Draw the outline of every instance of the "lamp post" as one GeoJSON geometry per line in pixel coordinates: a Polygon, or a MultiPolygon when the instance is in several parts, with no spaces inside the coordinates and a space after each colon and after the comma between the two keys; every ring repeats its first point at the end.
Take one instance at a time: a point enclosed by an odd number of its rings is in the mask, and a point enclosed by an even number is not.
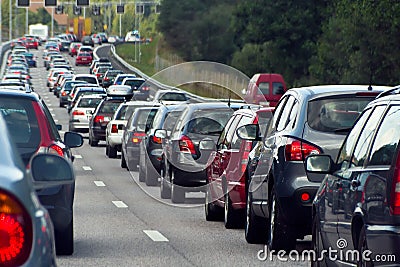
{"type": "Polygon", "coordinates": [[[12,39],[12,0],[9,0],[9,41],[13,40],[12,39]]]}

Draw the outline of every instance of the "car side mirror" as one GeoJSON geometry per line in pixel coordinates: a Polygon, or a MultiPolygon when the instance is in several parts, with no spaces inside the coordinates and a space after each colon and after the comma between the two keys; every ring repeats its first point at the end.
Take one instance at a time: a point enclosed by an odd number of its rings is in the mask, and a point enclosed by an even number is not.
{"type": "Polygon", "coordinates": [[[64,141],[65,145],[71,148],[79,147],[83,145],[83,138],[81,134],[73,132],[66,132],[64,135],[64,141]]]}
{"type": "Polygon", "coordinates": [[[43,154],[37,154],[33,156],[30,162],[30,169],[31,175],[33,179],[35,189],[41,189],[64,184],[72,183],[75,179],[74,171],[71,163],[64,158],[54,154],[43,154]]]}
{"type": "Polygon", "coordinates": [[[155,137],[163,139],[167,137],[167,131],[163,129],[157,129],[156,131],[155,129],[154,135],[155,137]]]}
{"type": "Polygon", "coordinates": [[[257,141],[261,140],[260,129],[258,124],[247,124],[249,125],[244,125],[240,127],[236,130],[236,132],[239,138],[244,140],[257,141]]]}
{"type": "Polygon", "coordinates": [[[306,171],[308,172],[315,173],[319,173],[326,174],[331,173],[333,168],[332,169],[333,163],[332,158],[328,155],[309,155],[306,159],[306,171]]]}
{"type": "Polygon", "coordinates": [[[199,144],[199,149],[202,150],[212,151],[216,151],[216,145],[214,141],[214,140],[208,138],[204,138],[206,139],[201,140],[199,144]]]}

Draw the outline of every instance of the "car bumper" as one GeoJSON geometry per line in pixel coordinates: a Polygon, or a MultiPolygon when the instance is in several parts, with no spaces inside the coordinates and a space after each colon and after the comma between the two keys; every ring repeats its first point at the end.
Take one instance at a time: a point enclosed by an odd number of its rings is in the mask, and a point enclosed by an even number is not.
{"type": "Polygon", "coordinates": [[[107,136],[107,141],[108,145],[113,147],[116,146],[121,146],[122,142],[122,135],[110,134],[108,135],[107,136]]]}

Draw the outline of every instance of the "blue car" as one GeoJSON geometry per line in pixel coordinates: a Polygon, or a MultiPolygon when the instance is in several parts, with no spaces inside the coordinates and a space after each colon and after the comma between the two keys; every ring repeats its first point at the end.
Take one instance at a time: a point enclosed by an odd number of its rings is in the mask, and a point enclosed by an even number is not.
{"type": "Polygon", "coordinates": [[[37,63],[36,58],[33,54],[34,53],[23,53],[23,55],[24,55],[29,67],[37,67],[37,63]]]}

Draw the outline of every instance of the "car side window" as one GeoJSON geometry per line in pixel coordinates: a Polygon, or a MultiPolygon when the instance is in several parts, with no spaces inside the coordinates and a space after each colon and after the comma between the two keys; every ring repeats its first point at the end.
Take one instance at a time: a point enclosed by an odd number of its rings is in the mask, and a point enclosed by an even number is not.
{"type": "Polygon", "coordinates": [[[229,149],[231,146],[232,139],[235,132],[236,126],[240,120],[241,119],[241,115],[238,115],[234,117],[234,119],[228,129],[225,137],[220,144],[219,143],[218,149],[229,149]]]}
{"type": "Polygon", "coordinates": [[[400,122],[398,119],[400,111],[400,106],[391,106],[385,116],[378,130],[377,134],[372,147],[370,159],[368,165],[391,165],[399,142],[400,128],[400,122]]]}
{"type": "Polygon", "coordinates": [[[232,140],[231,145],[231,149],[240,149],[240,148],[242,141],[238,136],[236,132],[237,128],[242,127],[240,126],[246,125],[252,123],[253,119],[252,117],[246,116],[242,116],[242,117],[239,122],[237,126],[236,126],[234,131],[232,140]]]}
{"type": "Polygon", "coordinates": [[[217,142],[217,147],[219,147],[219,146],[225,139],[225,138],[230,126],[236,117],[237,116],[232,116],[228,121],[220,135],[217,142]]]}
{"type": "Polygon", "coordinates": [[[290,115],[293,111],[293,107],[295,103],[295,99],[293,96],[289,96],[289,99],[288,99],[284,108],[277,127],[277,131],[281,131],[285,129],[288,124],[290,115]]]}
{"type": "Polygon", "coordinates": [[[286,102],[288,98],[289,97],[283,97],[279,102],[276,108],[275,109],[274,115],[268,129],[266,136],[273,132],[276,128],[283,109],[285,106],[286,102]]]}
{"type": "Polygon", "coordinates": [[[349,167],[351,156],[351,154],[355,145],[356,140],[364,126],[364,125],[371,113],[372,109],[369,109],[362,113],[362,114],[348,135],[341,148],[338,155],[337,163],[340,167],[340,172],[338,173],[341,177],[341,172],[345,172],[350,166],[349,167]]]}
{"type": "Polygon", "coordinates": [[[352,166],[356,166],[359,167],[363,166],[367,158],[368,153],[368,149],[370,146],[371,141],[373,137],[378,124],[383,113],[386,107],[384,106],[377,106],[373,111],[371,115],[360,134],[356,145],[354,151],[353,156],[351,162],[352,166]]]}

